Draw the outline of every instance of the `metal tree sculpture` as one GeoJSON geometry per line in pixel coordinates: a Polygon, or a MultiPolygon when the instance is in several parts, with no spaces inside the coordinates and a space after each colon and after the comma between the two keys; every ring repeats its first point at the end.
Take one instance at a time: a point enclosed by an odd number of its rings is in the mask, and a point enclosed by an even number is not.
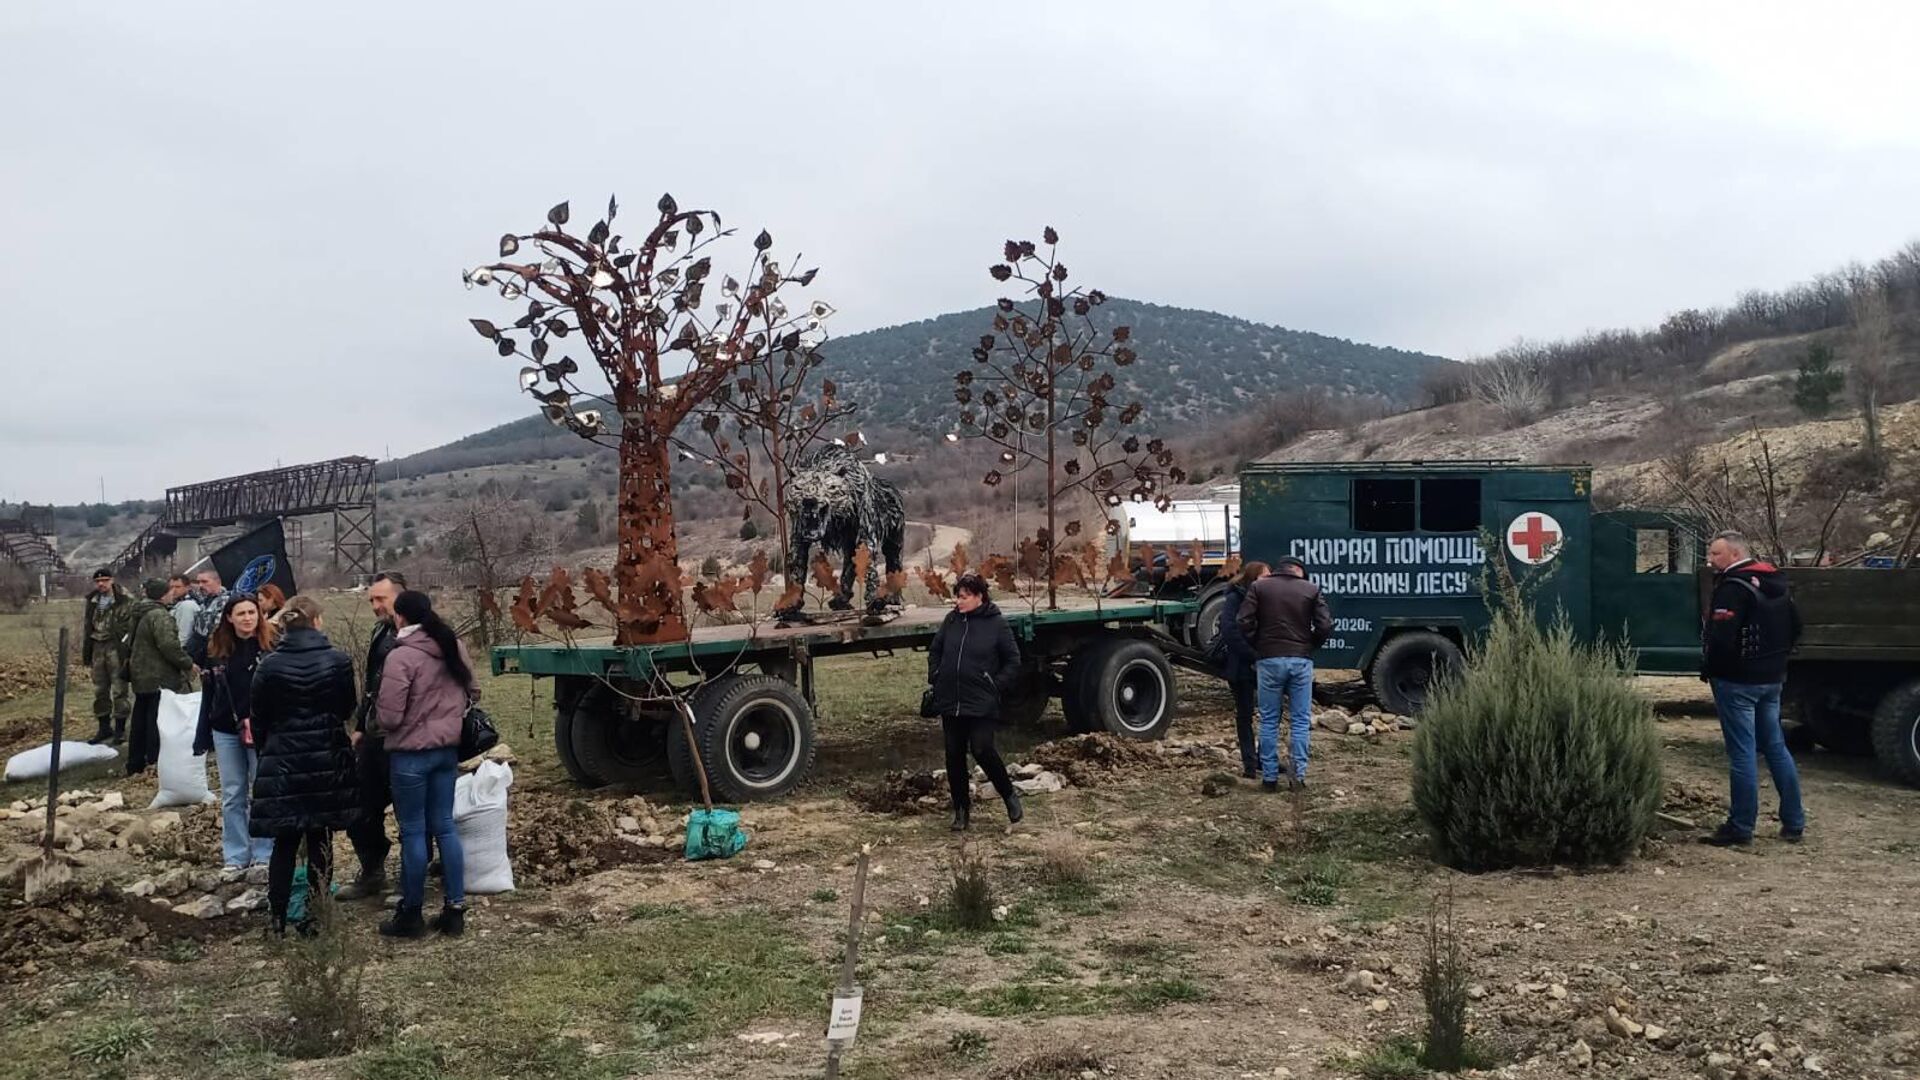
{"type": "MultiPolygon", "coordinates": [[[[1144,440],[1133,430],[1145,414],[1138,400],[1116,405],[1109,397],[1119,388],[1115,371],[1137,362],[1127,325],[1101,331],[1092,313],[1107,300],[1102,291],[1068,287],[1069,269],[1057,258],[1058,233],[1050,226],[1043,231],[1044,252],[1031,241],[1008,240],[990,275],[998,282],[1019,281],[1028,287],[1024,299],[999,298],[990,334],[983,334],[971,353],[976,367],[955,373],[955,397],[961,407],[958,436],[983,439],[999,448],[998,465],[982,477],[990,487],[1031,468],[1044,469],[1046,525],[1022,558],[1046,578],[1048,606],[1057,607],[1057,585],[1073,578],[1078,560],[1061,552],[1060,504],[1064,496],[1088,495],[1100,506],[1109,536],[1119,530],[1111,515],[1127,502],[1169,505],[1167,486],[1186,479],[1160,438],[1144,440]]],[[[1069,539],[1082,533],[1082,523],[1073,519],[1063,530],[1069,539]]]]}
{"type": "Polygon", "coordinates": [[[772,237],[760,231],[744,282],[722,275],[719,300],[707,305],[704,291],[713,284],[712,260],[704,251],[730,233],[712,210],[681,210],[670,195],[662,195],[644,237],[630,245],[612,230],[619,209],[614,199],[583,238],[567,231],[571,208],[564,202],[549,210],[545,229],[501,236],[500,260],[463,273],[467,286],[494,286],[509,302],[527,298],[527,312],[506,328],[478,318],[471,325],[505,357],[524,358],[519,384],[540,401],[547,419],[590,440],[617,448],[619,457],[617,595],[596,589],[596,598],[613,613],[620,645],[675,641],[688,637],[678,562],[671,488],[671,457],[679,425],[732,381],[742,366],[769,351],[797,348],[803,335],[816,334],[832,307],[817,301],[791,313],[776,295],[787,284],[810,285],[815,270],[788,278],[770,255],[772,237]],[[590,392],[577,384],[580,364],[560,351],[560,343],[577,335],[604,376],[607,393],[590,392]],[[582,397],[610,406],[619,422],[614,432],[598,409],[576,409],[582,397]],[[530,262],[510,262],[525,246],[538,251],[530,262]]]}
{"type": "MultiPolygon", "coordinates": [[[[733,377],[699,407],[698,427],[707,446],[680,445],[681,460],[697,460],[720,469],[727,486],[744,500],[748,518],[756,507],[776,522],[782,567],[788,566],[789,526],[786,501],[789,479],[814,446],[829,439],[826,432],[857,412],[856,404],[840,399],[836,383],[819,372],[826,358],[818,349],[826,337],[817,324],[833,310],[823,302],[811,306],[809,320],[814,327],[800,332],[780,331],[789,314],[777,298],[761,306],[756,331],[774,344],[743,359],[733,377]]],[[[847,432],[832,441],[853,448],[863,442],[858,432],[847,432]]],[[[787,582],[789,593],[799,583],[787,582]]]]}

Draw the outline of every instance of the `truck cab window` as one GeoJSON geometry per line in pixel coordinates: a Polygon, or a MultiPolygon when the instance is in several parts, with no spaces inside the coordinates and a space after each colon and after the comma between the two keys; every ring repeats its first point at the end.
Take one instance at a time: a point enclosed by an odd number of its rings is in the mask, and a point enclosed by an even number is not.
{"type": "Polygon", "coordinates": [[[1361,478],[1353,480],[1352,495],[1353,529],[1363,532],[1413,532],[1416,524],[1416,480],[1410,479],[1361,478]]]}
{"type": "Polygon", "coordinates": [[[1419,504],[1420,529],[1429,532],[1473,532],[1482,528],[1481,483],[1478,478],[1428,478],[1420,481],[1419,504]]]}
{"type": "Polygon", "coordinates": [[[1643,527],[1635,530],[1635,573],[1642,574],[1692,572],[1690,552],[1683,560],[1682,543],[1690,545],[1690,538],[1683,538],[1676,529],[1643,527]]]}

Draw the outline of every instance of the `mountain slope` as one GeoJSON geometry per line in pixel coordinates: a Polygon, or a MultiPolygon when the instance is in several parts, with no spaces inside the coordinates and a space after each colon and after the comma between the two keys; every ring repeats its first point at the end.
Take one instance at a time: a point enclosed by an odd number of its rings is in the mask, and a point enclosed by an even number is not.
{"type": "MultiPolygon", "coordinates": [[[[1113,298],[1096,311],[1102,329],[1128,324],[1140,362],[1123,371],[1123,390],[1114,397],[1144,401],[1149,427],[1202,422],[1232,414],[1242,402],[1306,387],[1323,387],[1334,392],[1377,397],[1398,405],[1413,404],[1423,377],[1434,368],[1454,364],[1445,358],[1262,324],[1215,313],[1113,298]]],[[[971,366],[970,351],[990,328],[994,309],[986,307],[829,340],[827,368],[847,398],[860,404],[859,424],[932,437],[948,429],[954,416],[952,373],[971,366]]],[[[410,476],[493,464],[579,457],[598,452],[591,444],[530,416],[382,466],[384,475],[410,476]]]]}

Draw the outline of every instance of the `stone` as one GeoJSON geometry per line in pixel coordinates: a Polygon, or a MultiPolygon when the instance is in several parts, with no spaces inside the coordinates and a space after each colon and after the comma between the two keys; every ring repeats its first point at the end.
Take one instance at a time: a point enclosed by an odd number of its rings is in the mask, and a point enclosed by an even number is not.
{"type": "Polygon", "coordinates": [[[1225,773],[1213,773],[1202,779],[1200,787],[1200,792],[1203,797],[1216,798],[1228,795],[1236,788],[1237,784],[1234,777],[1225,773]]]}
{"type": "Polygon", "coordinates": [[[1801,1066],[1805,1071],[1815,1074],[1822,1074],[1826,1072],[1828,1067],[1824,1059],[1815,1054],[1804,1059],[1801,1066]]]}
{"type": "Polygon", "coordinates": [[[1387,982],[1370,970],[1361,969],[1350,973],[1343,979],[1341,984],[1343,989],[1370,994],[1379,994],[1387,988],[1387,982]]]}
{"type": "Polygon", "coordinates": [[[1002,904],[995,907],[991,910],[991,918],[996,922],[1003,922],[1009,917],[1011,909],[1010,905],[1002,904]]]}
{"type": "Polygon", "coordinates": [[[771,871],[775,869],[777,865],[773,860],[765,859],[757,859],[752,864],[752,868],[759,871],[771,871]]]}
{"type": "Polygon", "coordinates": [[[179,813],[171,811],[165,811],[152,816],[147,825],[149,833],[156,836],[181,825],[181,817],[179,813]]]}
{"type": "Polygon", "coordinates": [[[1583,1068],[1589,1067],[1593,1060],[1593,1051],[1585,1040],[1577,1040],[1569,1052],[1572,1062],[1578,1067],[1583,1068]]]}
{"type": "Polygon", "coordinates": [[[1365,723],[1355,721],[1348,724],[1345,733],[1351,736],[1359,736],[1367,734],[1371,730],[1369,725],[1365,723]]]}
{"type": "Polygon", "coordinates": [[[1011,771],[1017,778],[1028,779],[1036,778],[1044,771],[1044,767],[1036,763],[1026,763],[1014,767],[1011,771]]]}
{"type": "Polygon", "coordinates": [[[1469,987],[1467,991],[1468,997],[1475,1000],[1484,999],[1487,993],[1486,988],[1480,984],[1474,984],[1469,987]]]}
{"type": "Polygon", "coordinates": [[[122,892],[127,896],[144,898],[153,896],[156,890],[154,881],[144,879],[123,887],[122,892]]]}
{"type": "Polygon", "coordinates": [[[10,805],[10,809],[18,813],[24,814],[29,812],[33,808],[24,800],[15,800],[10,805]]]}
{"type": "Polygon", "coordinates": [[[267,886],[269,877],[269,868],[263,864],[256,864],[248,867],[245,871],[243,878],[244,883],[250,886],[267,886]]]}
{"type": "Polygon", "coordinates": [[[261,910],[267,906],[267,895],[264,890],[249,888],[226,902],[225,909],[228,913],[241,913],[261,910]]]}
{"type": "Polygon", "coordinates": [[[1605,1023],[1609,1031],[1613,1034],[1624,1039],[1631,1038],[1644,1032],[1644,1027],[1636,1022],[1623,1016],[1616,1008],[1609,1006],[1605,1013],[1605,1023]]]}
{"type": "Polygon", "coordinates": [[[206,894],[189,903],[176,907],[175,911],[180,914],[205,920],[216,918],[225,913],[225,907],[216,895],[206,894]]]}
{"type": "Polygon", "coordinates": [[[641,825],[638,818],[630,815],[626,815],[616,818],[616,830],[622,833],[632,834],[641,832],[641,825]]]}
{"type": "Polygon", "coordinates": [[[1550,997],[1556,1000],[1564,1000],[1568,997],[1568,992],[1565,986],[1557,983],[1549,986],[1548,993],[1550,997]]]}
{"type": "Polygon", "coordinates": [[[1387,1011],[1391,1008],[1391,1003],[1387,998],[1381,997],[1376,997],[1369,1003],[1368,1007],[1369,1011],[1376,1013],[1383,1013],[1387,1011]]]}
{"type": "Polygon", "coordinates": [[[97,805],[103,810],[117,810],[126,806],[124,793],[117,791],[104,794],[97,805]]]}
{"type": "Polygon", "coordinates": [[[175,868],[163,872],[154,879],[154,893],[163,897],[178,896],[190,887],[191,879],[188,871],[181,868],[175,868]]]}
{"type": "Polygon", "coordinates": [[[1644,1026],[1643,1036],[1647,1042],[1658,1042],[1666,1036],[1667,1032],[1664,1028],[1654,1024],[1648,1024],[1644,1026]]]}
{"type": "Polygon", "coordinates": [[[191,888],[198,893],[213,893],[218,891],[222,883],[218,872],[208,871],[198,871],[191,876],[191,888]]]}
{"type": "Polygon", "coordinates": [[[1335,733],[1345,734],[1352,721],[1346,713],[1338,710],[1317,711],[1314,715],[1315,724],[1325,730],[1335,733]]]}
{"type": "Polygon", "coordinates": [[[1057,774],[1047,770],[1032,778],[1015,781],[1014,786],[1021,794],[1032,795],[1058,792],[1064,788],[1066,782],[1057,774]]]}

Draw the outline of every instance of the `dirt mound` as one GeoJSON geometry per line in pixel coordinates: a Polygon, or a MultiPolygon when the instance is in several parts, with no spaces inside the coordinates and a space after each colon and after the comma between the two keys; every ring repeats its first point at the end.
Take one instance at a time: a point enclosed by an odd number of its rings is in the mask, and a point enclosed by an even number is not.
{"type": "Polygon", "coordinates": [[[1064,775],[1073,786],[1087,788],[1095,787],[1118,772],[1158,767],[1164,764],[1163,757],[1145,743],[1121,739],[1106,733],[1090,733],[1052,741],[1036,746],[1030,754],[1030,760],[1047,770],[1064,775]]]}
{"type": "Polygon", "coordinates": [[[247,920],[202,920],[168,910],[138,898],[126,897],[108,885],[89,889],[76,889],[58,900],[30,906],[10,907],[0,912],[0,967],[15,968],[30,963],[40,964],[76,951],[103,956],[156,952],[179,940],[205,941],[232,937],[258,925],[247,920]]]}
{"type": "Polygon", "coordinates": [[[1670,780],[1663,801],[1662,810],[1668,814],[1698,822],[1709,822],[1718,814],[1722,813],[1725,805],[1720,791],[1677,780],[1670,780]]]}
{"type": "Polygon", "coordinates": [[[664,862],[676,857],[674,849],[645,843],[619,834],[617,806],[581,797],[541,798],[536,795],[515,802],[509,815],[509,846],[516,877],[544,884],[560,884],[619,866],[664,862]]]}
{"type": "Polygon", "coordinates": [[[1035,1055],[992,1074],[994,1080],[1076,1080],[1090,1072],[1098,1074],[1106,1071],[1107,1067],[1103,1059],[1083,1050],[1052,1050],[1035,1055]]]}
{"type": "Polygon", "coordinates": [[[943,780],[928,772],[896,770],[873,782],[854,784],[849,793],[849,798],[862,809],[870,812],[903,815],[917,815],[945,808],[948,798],[943,780]]]}
{"type": "Polygon", "coordinates": [[[147,850],[150,858],[164,861],[169,860],[196,866],[219,866],[224,862],[221,847],[222,818],[219,804],[213,803],[174,808],[181,816],[181,824],[153,838],[147,850]]]}
{"type": "Polygon", "coordinates": [[[45,656],[17,655],[0,659],[0,703],[50,688],[55,681],[52,663],[45,656]]]}

